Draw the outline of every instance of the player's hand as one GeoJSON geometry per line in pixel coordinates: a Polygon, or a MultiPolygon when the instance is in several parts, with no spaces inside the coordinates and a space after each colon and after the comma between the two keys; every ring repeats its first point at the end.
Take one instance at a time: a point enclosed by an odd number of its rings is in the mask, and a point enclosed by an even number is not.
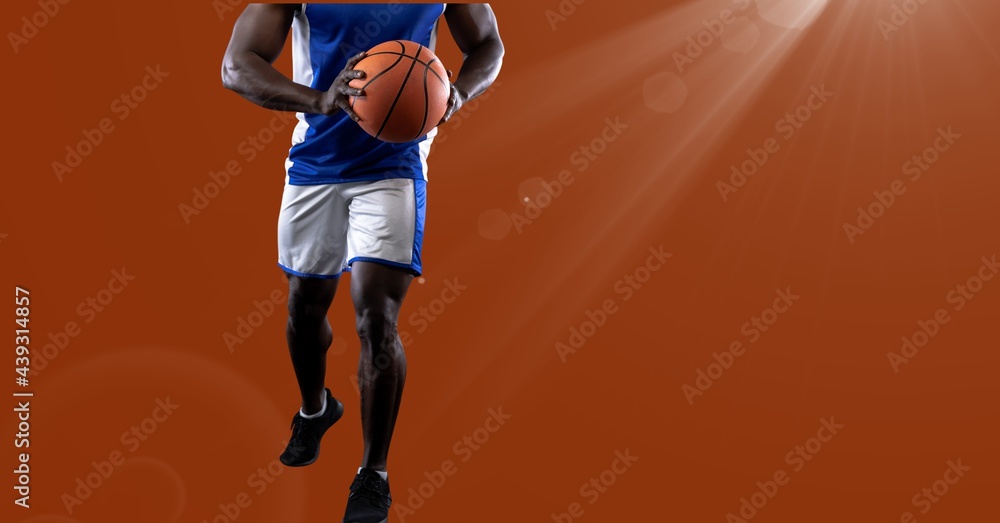
{"type": "Polygon", "coordinates": [[[438,125],[441,125],[448,121],[451,117],[461,109],[465,102],[465,98],[454,84],[450,82],[453,75],[453,71],[449,70],[447,72],[449,79],[450,93],[445,114],[444,116],[438,125]]]}
{"type": "Polygon", "coordinates": [[[365,78],[365,72],[353,68],[366,56],[366,52],[361,52],[348,60],[344,68],[334,80],[329,90],[324,95],[321,105],[321,113],[327,115],[333,115],[343,109],[353,121],[360,121],[360,117],[355,113],[350,104],[350,96],[364,96],[364,90],[349,86],[351,80],[365,78]]]}

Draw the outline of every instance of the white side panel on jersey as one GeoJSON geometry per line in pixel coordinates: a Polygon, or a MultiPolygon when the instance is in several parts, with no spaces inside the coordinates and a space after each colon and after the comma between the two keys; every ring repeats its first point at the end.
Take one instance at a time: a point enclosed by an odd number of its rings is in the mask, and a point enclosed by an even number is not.
{"type": "Polygon", "coordinates": [[[428,179],[428,161],[427,161],[431,148],[434,137],[438,134],[438,128],[434,127],[431,131],[429,131],[424,140],[419,143],[419,153],[423,177],[426,182],[428,179]]]}
{"type": "MultiPolygon", "coordinates": [[[[296,14],[292,24],[293,81],[302,85],[311,86],[314,78],[311,61],[310,42],[310,29],[308,17],[306,11],[307,5],[302,3],[302,8],[296,14]]],[[[292,139],[292,146],[303,142],[307,131],[309,127],[304,114],[300,112],[295,114],[299,121],[293,130],[292,139]]],[[[286,159],[286,173],[292,164],[291,159],[286,159]]]]}
{"type": "MultiPolygon", "coordinates": [[[[434,137],[438,134],[438,127],[434,127],[428,134],[425,139],[419,145],[419,151],[423,177],[424,181],[428,180],[428,164],[427,160],[429,155],[434,137]]],[[[437,41],[437,36],[440,24],[440,16],[442,16],[447,7],[445,3],[442,9],[442,13],[435,22],[432,30],[428,48],[434,53],[437,41]]]]}

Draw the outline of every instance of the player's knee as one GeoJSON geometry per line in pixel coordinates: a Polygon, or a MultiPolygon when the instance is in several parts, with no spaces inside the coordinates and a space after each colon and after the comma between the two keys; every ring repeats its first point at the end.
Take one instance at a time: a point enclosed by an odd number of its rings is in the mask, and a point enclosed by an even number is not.
{"type": "Polygon", "coordinates": [[[381,348],[393,344],[397,336],[397,317],[396,310],[390,306],[377,306],[375,307],[366,307],[358,311],[356,322],[357,334],[362,341],[367,342],[363,344],[374,348],[381,348]]]}
{"type": "Polygon", "coordinates": [[[307,279],[289,275],[289,286],[288,309],[290,322],[293,326],[298,325],[306,327],[324,324],[326,320],[326,316],[336,287],[336,281],[307,279]]]}
{"type": "Polygon", "coordinates": [[[402,347],[398,340],[396,325],[396,317],[391,310],[377,309],[370,309],[359,314],[357,321],[357,330],[361,343],[361,367],[368,372],[379,371],[396,368],[405,361],[405,355],[402,347]]]}
{"type": "Polygon", "coordinates": [[[288,306],[289,320],[293,325],[308,326],[322,323],[326,320],[327,308],[321,301],[311,299],[293,292],[289,297],[288,306]]]}

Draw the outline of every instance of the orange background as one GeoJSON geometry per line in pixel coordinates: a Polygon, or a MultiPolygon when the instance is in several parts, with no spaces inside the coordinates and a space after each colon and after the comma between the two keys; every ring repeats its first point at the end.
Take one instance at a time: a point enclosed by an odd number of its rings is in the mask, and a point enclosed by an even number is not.
{"type": "MultiPolygon", "coordinates": [[[[579,502],[583,521],[723,522],[780,469],[791,479],[753,518],[757,521],[897,521],[908,511],[919,521],[967,522],[994,519],[1000,471],[997,334],[1000,282],[989,282],[958,312],[946,296],[998,251],[997,121],[1000,116],[1000,6],[985,1],[929,0],[885,39],[878,24],[894,15],[891,1],[757,1],[679,72],[674,58],[730,1],[583,2],[553,29],[545,12],[561,8],[553,1],[494,4],[507,51],[504,68],[492,93],[445,126],[431,159],[424,279],[410,290],[400,327],[408,336],[409,381],[389,464],[396,507],[411,505],[411,495],[449,460],[458,470],[403,521],[549,521],[579,502]],[[942,307],[951,319],[897,374],[886,357],[942,307]],[[781,147],[725,202],[716,184],[772,136],[781,147]],[[682,391],[736,340],[746,351],[691,405],[682,391]],[[904,162],[933,145],[940,127],[962,135],[917,182],[903,175],[904,162]],[[907,190],[852,243],[843,229],[897,179],[907,190]],[[740,330],[786,288],[800,297],[754,344],[740,330]],[[845,427],[797,472],[784,458],[831,417],[845,427]],[[972,468],[924,515],[911,499],[958,460],[972,468]],[[618,311],[563,363],[556,349],[609,298],[618,311]],[[673,254],[626,302],[617,282],[645,264],[650,246],[673,254]],[[807,102],[814,85],[834,93],[786,140],[775,123],[807,102]],[[639,459],[592,503],[580,487],[606,470],[625,451],[639,459]],[[600,136],[607,117],[629,126],[584,169],[574,153],[600,136]],[[511,417],[474,453],[461,450],[496,408],[511,417]],[[574,179],[555,199],[540,197],[540,186],[568,168],[574,179]],[[455,279],[467,289],[442,311],[435,299],[455,279]],[[423,306],[440,312],[425,328],[410,317],[423,306]],[[528,203],[546,205],[528,224],[510,215],[526,216],[528,203]]],[[[14,474],[4,474],[3,522],[228,522],[220,511],[246,492],[239,522],[339,521],[362,445],[352,376],[358,352],[349,300],[339,295],[330,314],[337,338],[330,354],[329,385],[348,407],[314,467],[283,470],[260,490],[258,468],[274,467],[298,399],[284,343],[281,306],[231,352],[223,339],[264,300],[287,295],[275,261],[275,231],[290,125],[249,162],[239,144],[268,125],[272,115],[220,87],[220,60],[241,5],[219,15],[212,4],[70,2],[18,50],[3,48],[7,123],[0,249],[2,288],[30,288],[32,346],[35,356],[71,320],[81,332],[31,377],[31,510],[12,505],[14,474]],[[61,183],[51,167],[105,117],[116,127],[61,183]],[[188,224],[177,209],[232,161],[242,172],[188,224]],[[110,105],[156,65],[169,74],[123,121],[110,105]],[[69,515],[62,498],[115,451],[124,461],[69,515]],[[77,310],[123,267],[135,279],[95,317],[77,310]],[[157,398],[179,406],[135,448],[120,436],[155,413],[157,398]]],[[[15,32],[39,9],[36,0],[5,1],[2,29],[15,32]]],[[[3,470],[16,467],[12,398],[3,409],[3,470]]],[[[438,55],[455,70],[460,56],[444,31],[438,55]]],[[[0,373],[14,392],[13,345],[0,373]]],[[[288,46],[279,66],[289,71],[288,46]]]]}

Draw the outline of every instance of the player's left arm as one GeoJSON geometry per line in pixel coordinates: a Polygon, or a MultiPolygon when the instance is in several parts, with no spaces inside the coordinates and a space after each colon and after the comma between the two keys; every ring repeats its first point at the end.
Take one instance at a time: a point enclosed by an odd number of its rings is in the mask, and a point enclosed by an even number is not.
{"type": "Polygon", "coordinates": [[[495,16],[489,4],[453,4],[449,3],[446,8],[444,14],[452,35],[464,58],[456,80],[451,85],[451,92],[447,110],[442,122],[446,121],[467,102],[485,91],[497,77],[501,68],[504,50],[495,16]]]}

